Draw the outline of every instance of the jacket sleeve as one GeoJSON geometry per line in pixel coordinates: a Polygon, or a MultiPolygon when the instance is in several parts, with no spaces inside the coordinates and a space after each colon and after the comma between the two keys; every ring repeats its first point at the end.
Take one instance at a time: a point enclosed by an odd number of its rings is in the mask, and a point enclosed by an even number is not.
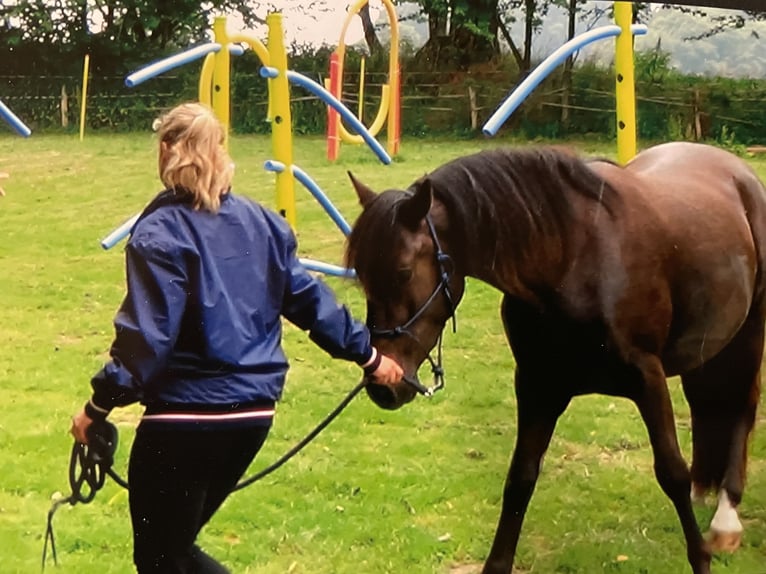
{"type": "Polygon", "coordinates": [[[158,373],[163,370],[175,344],[186,304],[188,283],[184,266],[172,246],[160,245],[153,242],[131,241],[126,248],[126,264],[127,292],[114,321],[116,334],[110,352],[112,360],[94,376],[91,382],[94,392],[91,402],[95,408],[107,412],[116,406],[121,406],[140,400],[146,387],[158,373]]]}
{"type": "Polygon", "coordinates": [[[285,268],[287,275],[286,291],[283,300],[282,315],[298,327],[309,332],[310,339],[333,357],[348,360],[363,365],[373,359],[375,354],[370,342],[370,334],[365,325],[355,320],[348,309],[338,303],[332,290],[321,280],[311,275],[298,259],[296,252],[296,240],[291,231],[288,235],[285,268]]]}

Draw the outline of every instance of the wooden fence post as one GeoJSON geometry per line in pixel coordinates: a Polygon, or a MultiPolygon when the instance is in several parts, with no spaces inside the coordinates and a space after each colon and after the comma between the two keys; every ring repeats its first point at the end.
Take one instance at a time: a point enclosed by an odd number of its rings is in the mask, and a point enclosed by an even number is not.
{"type": "Polygon", "coordinates": [[[61,124],[65,129],[68,125],[68,97],[65,85],[62,85],[61,92],[60,110],[61,114],[61,124]]]}
{"type": "Polygon", "coordinates": [[[470,121],[472,130],[477,130],[478,126],[478,111],[476,93],[474,87],[469,85],[468,90],[470,109],[470,121]]]}

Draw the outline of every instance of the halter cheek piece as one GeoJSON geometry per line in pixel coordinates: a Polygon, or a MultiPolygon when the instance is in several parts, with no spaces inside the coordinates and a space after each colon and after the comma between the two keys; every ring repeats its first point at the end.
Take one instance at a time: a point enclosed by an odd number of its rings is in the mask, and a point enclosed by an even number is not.
{"type": "Polygon", "coordinates": [[[430,387],[426,387],[415,378],[404,376],[403,380],[417,390],[421,395],[429,397],[444,387],[444,370],[442,366],[442,350],[443,328],[440,332],[437,341],[437,359],[433,359],[429,351],[414,334],[410,329],[437,297],[440,293],[444,293],[450,313],[449,317],[452,321],[452,331],[456,333],[456,321],[454,300],[450,289],[449,282],[454,269],[454,263],[451,257],[442,250],[431,218],[428,214],[425,219],[434,245],[436,263],[438,267],[439,281],[430,295],[412,316],[404,324],[388,329],[375,328],[373,323],[369,320],[369,328],[372,335],[385,338],[396,338],[404,335],[412,339],[420,348],[426,352],[426,358],[429,362],[434,376],[434,384],[430,387]]]}

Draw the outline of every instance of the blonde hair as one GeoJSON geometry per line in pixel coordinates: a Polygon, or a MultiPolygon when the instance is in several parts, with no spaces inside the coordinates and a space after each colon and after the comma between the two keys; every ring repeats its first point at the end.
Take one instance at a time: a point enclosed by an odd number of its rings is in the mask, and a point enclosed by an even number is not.
{"type": "Polygon", "coordinates": [[[220,197],[229,192],[233,173],[232,162],[224,146],[226,134],[224,128],[210,108],[198,103],[187,103],[175,107],[160,119],[158,130],[160,144],[159,157],[159,171],[160,179],[166,187],[180,193],[192,194],[194,208],[217,212],[220,206],[220,197]]]}

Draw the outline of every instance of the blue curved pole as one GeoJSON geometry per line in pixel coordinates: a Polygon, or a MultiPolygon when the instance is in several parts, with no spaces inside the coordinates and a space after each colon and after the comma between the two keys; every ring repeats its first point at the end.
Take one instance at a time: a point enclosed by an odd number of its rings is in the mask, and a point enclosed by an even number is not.
{"type": "Polygon", "coordinates": [[[309,175],[297,166],[293,165],[292,172],[295,178],[306,187],[325,210],[344,235],[347,236],[351,233],[351,227],[330,200],[309,175]]]}
{"type": "Polygon", "coordinates": [[[310,270],[319,272],[328,275],[351,278],[356,278],[355,270],[311,259],[301,258],[299,260],[303,266],[310,270]]]}
{"type": "Polygon", "coordinates": [[[129,219],[113,231],[100,242],[103,249],[107,250],[111,248],[128,235],[140,216],[140,212],[129,219]]]}
{"type": "MultiPolygon", "coordinates": [[[[391,163],[391,159],[386,151],[377,140],[373,137],[362,123],[344,104],[334,97],[331,93],[318,83],[303,75],[294,71],[288,70],[287,75],[289,81],[303,88],[317,96],[326,104],[334,108],[343,117],[364,140],[377,156],[381,162],[387,165],[391,163]]],[[[267,78],[275,78],[279,72],[274,67],[262,67],[260,71],[261,76],[267,78]]]]}
{"type": "MultiPolygon", "coordinates": [[[[319,203],[346,237],[351,233],[351,227],[331,201],[318,185],[307,173],[293,164],[290,169],[292,174],[300,183],[304,185],[319,203]]],[[[267,160],[264,164],[264,168],[268,171],[278,173],[285,171],[285,165],[281,162],[273,160],[267,160]]]]}
{"type": "Polygon", "coordinates": [[[217,43],[206,43],[153,63],[127,76],[124,83],[128,87],[134,87],[150,79],[175,68],[203,57],[209,53],[221,51],[221,44],[217,43]]]}
{"type": "MultiPolygon", "coordinates": [[[[344,234],[348,236],[351,231],[351,227],[326,195],[311,177],[298,167],[293,164],[290,169],[294,177],[308,189],[344,234]]],[[[310,259],[300,258],[301,263],[308,269],[330,275],[352,278],[356,277],[355,270],[310,259]]],[[[264,168],[268,171],[280,173],[287,169],[284,163],[274,160],[267,160],[264,164],[264,168]]]]}
{"type": "MultiPolygon", "coordinates": [[[[551,54],[528,76],[523,80],[503,102],[484,125],[482,131],[486,136],[494,136],[502,125],[529,95],[554,69],[560,65],[572,54],[589,44],[606,38],[620,36],[621,28],[616,25],[609,25],[593,29],[574,38],[564,44],[551,54]]],[[[649,29],[644,25],[635,24],[630,27],[633,35],[645,35],[649,29]]]]}
{"type": "Polygon", "coordinates": [[[20,135],[28,138],[32,131],[0,100],[0,116],[20,135]]]}

